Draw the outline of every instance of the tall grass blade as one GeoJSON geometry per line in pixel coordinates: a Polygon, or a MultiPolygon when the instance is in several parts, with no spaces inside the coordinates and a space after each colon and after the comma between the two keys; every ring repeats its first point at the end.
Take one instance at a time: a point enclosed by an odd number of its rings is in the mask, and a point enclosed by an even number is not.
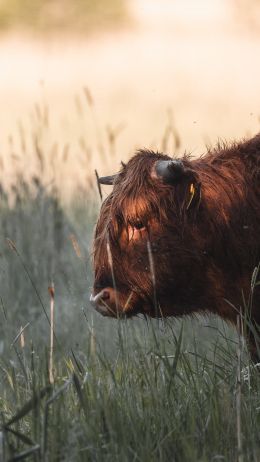
{"type": "Polygon", "coordinates": [[[39,404],[42,399],[48,394],[49,394],[52,388],[49,384],[40,391],[40,392],[36,393],[34,397],[26,402],[18,412],[10,419],[5,423],[5,427],[8,427],[14,423],[20,420],[24,417],[39,404]]]}
{"type": "MultiPolygon", "coordinates": [[[[8,427],[6,427],[5,430],[10,433],[17,437],[20,440],[24,443],[28,445],[34,446],[35,444],[29,437],[25,435],[18,431],[8,427]]],[[[1,462],[1,457],[0,460],[1,462]]]]}
{"type": "Polygon", "coordinates": [[[40,445],[38,444],[34,446],[26,450],[25,450],[18,454],[13,456],[10,460],[9,458],[9,462],[14,462],[26,459],[27,457],[40,451],[40,445]]]}

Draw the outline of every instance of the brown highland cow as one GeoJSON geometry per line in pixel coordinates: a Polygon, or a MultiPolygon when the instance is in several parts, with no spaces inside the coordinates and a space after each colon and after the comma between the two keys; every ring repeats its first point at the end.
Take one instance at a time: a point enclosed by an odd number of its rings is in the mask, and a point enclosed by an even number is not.
{"type": "Polygon", "coordinates": [[[239,312],[250,320],[247,337],[253,359],[257,360],[259,348],[256,340],[260,317],[260,285],[256,284],[252,290],[252,275],[260,262],[260,134],[252,139],[230,145],[220,145],[199,158],[193,160],[187,155],[180,159],[173,159],[166,155],[141,149],[116,175],[99,179],[101,184],[113,184],[113,190],[102,205],[94,242],[94,259],[95,279],[91,301],[97,310],[104,315],[115,317],[119,315],[131,316],[141,313],[154,317],[179,316],[197,312],[214,313],[236,325],[239,312]]]}

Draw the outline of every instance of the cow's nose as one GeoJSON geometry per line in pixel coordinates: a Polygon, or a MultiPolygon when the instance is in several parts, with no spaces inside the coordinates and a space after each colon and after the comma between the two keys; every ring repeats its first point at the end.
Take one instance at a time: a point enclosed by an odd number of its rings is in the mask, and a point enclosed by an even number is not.
{"type": "Polygon", "coordinates": [[[90,301],[93,306],[95,306],[99,304],[103,301],[108,301],[110,298],[110,293],[109,289],[103,289],[95,295],[91,294],[90,297],[90,301]]]}
{"type": "Polygon", "coordinates": [[[116,302],[116,295],[115,291],[112,287],[108,287],[103,289],[95,295],[91,294],[90,298],[90,302],[94,307],[94,308],[102,314],[107,315],[112,315],[111,304],[112,306],[117,303],[116,302]]]}

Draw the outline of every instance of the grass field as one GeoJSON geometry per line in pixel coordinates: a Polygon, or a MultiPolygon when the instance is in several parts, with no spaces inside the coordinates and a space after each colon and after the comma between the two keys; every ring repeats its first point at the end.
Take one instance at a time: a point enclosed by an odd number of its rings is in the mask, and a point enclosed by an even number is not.
{"type": "Polygon", "coordinates": [[[108,320],[95,313],[88,302],[92,282],[91,251],[93,231],[100,203],[95,184],[93,171],[96,163],[108,162],[116,156],[113,138],[109,137],[93,159],[82,138],[79,159],[75,158],[68,163],[69,149],[58,139],[50,150],[43,135],[48,124],[47,112],[36,106],[37,122],[30,131],[21,129],[10,140],[10,151],[2,156],[1,212],[0,217],[1,230],[0,349],[0,415],[1,419],[0,440],[0,460],[65,461],[197,461],[256,462],[260,460],[260,375],[250,364],[245,345],[234,330],[215,318],[196,318],[180,320],[145,321],[141,318],[126,321],[108,320]],[[70,199],[63,194],[71,164],[80,160],[85,165],[89,166],[84,183],[75,180],[70,199]],[[54,319],[54,344],[51,348],[51,307],[54,319]],[[30,152],[30,169],[26,169],[28,152],[30,152]],[[7,170],[8,181],[4,178],[7,170]]]}

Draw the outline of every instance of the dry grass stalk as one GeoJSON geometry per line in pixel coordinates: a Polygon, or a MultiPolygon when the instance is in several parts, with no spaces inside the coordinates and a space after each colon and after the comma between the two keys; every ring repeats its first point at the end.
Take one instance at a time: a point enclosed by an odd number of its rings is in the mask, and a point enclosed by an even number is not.
{"type": "Polygon", "coordinates": [[[71,241],[73,248],[75,252],[75,253],[79,259],[83,260],[83,259],[80,247],[78,242],[74,234],[70,234],[69,238],[71,241]]]}
{"type": "Polygon", "coordinates": [[[153,292],[154,304],[156,312],[158,311],[158,306],[156,292],[156,283],[155,270],[153,257],[152,253],[151,244],[149,240],[147,242],[147,247],[149,263],[150,270],[152,283],[153,287],[153,292]]]}
{"type": "MultiPolygon", "coordinates": [[[[21,336],[23,336],[23,343],[24,341],[24,330],[30,325],[30,321],[29,323],[28,321],[24,327],[21,326],[19,333],[18,333],[11,344],[11,346],[12,348],[19,339],[20,339],[21,345],[22,347],[22,343],[21,336]]],[[[23,346],[22,349],[24,346],[23,344],[23,346]]]]}
{"type": "Polygon", "coordinates": [[[118,314],[119,312],[119,308],[117,292],[116,285],[115,275],[114,271],[112,255],[110,245],[109,238],[107,235],[107,248],[108,262],[111,272],[113,284],[113,287],[115,291],[115,296],[116,310],[118,314]]]}
{"type": "Polygon", "coordinates": [[[7,238],[6,237],[6,241],[10,249],[17,253],[17,249],[15,244],[11,239],[7,238]]]}
{"type": "Polygon", "coordinates": [[[22,326],[20,328],[20,345],[22,349],[25,347],[25,343],[24,330],[22,326]]]}
{"type": "Polygon", "coordinates": [[[53,358],[54,338],[54,295],[55,293],[54,288],[54,284],[52,281],[51,287],[50,285],[48,289],[50,296],[50,348],[49,369],[49,380],[52,385],[54,382],[54,375],[53,358]]]}
{"type": "Polygon", "coordinates": [[[94,100],[92,95],[88,87],[84,86],[86,87],[83,87],[83,91],[86,98],[86,100],[89,106],[92,107],[94,106],[94,100]]]}
{"type": "Polygon", "coordinates": [[[107,242],[107,250],[108,260],[109,266],[112,271],[113,268],[113,263],[111,250],[109,240],[107,242]]]}

